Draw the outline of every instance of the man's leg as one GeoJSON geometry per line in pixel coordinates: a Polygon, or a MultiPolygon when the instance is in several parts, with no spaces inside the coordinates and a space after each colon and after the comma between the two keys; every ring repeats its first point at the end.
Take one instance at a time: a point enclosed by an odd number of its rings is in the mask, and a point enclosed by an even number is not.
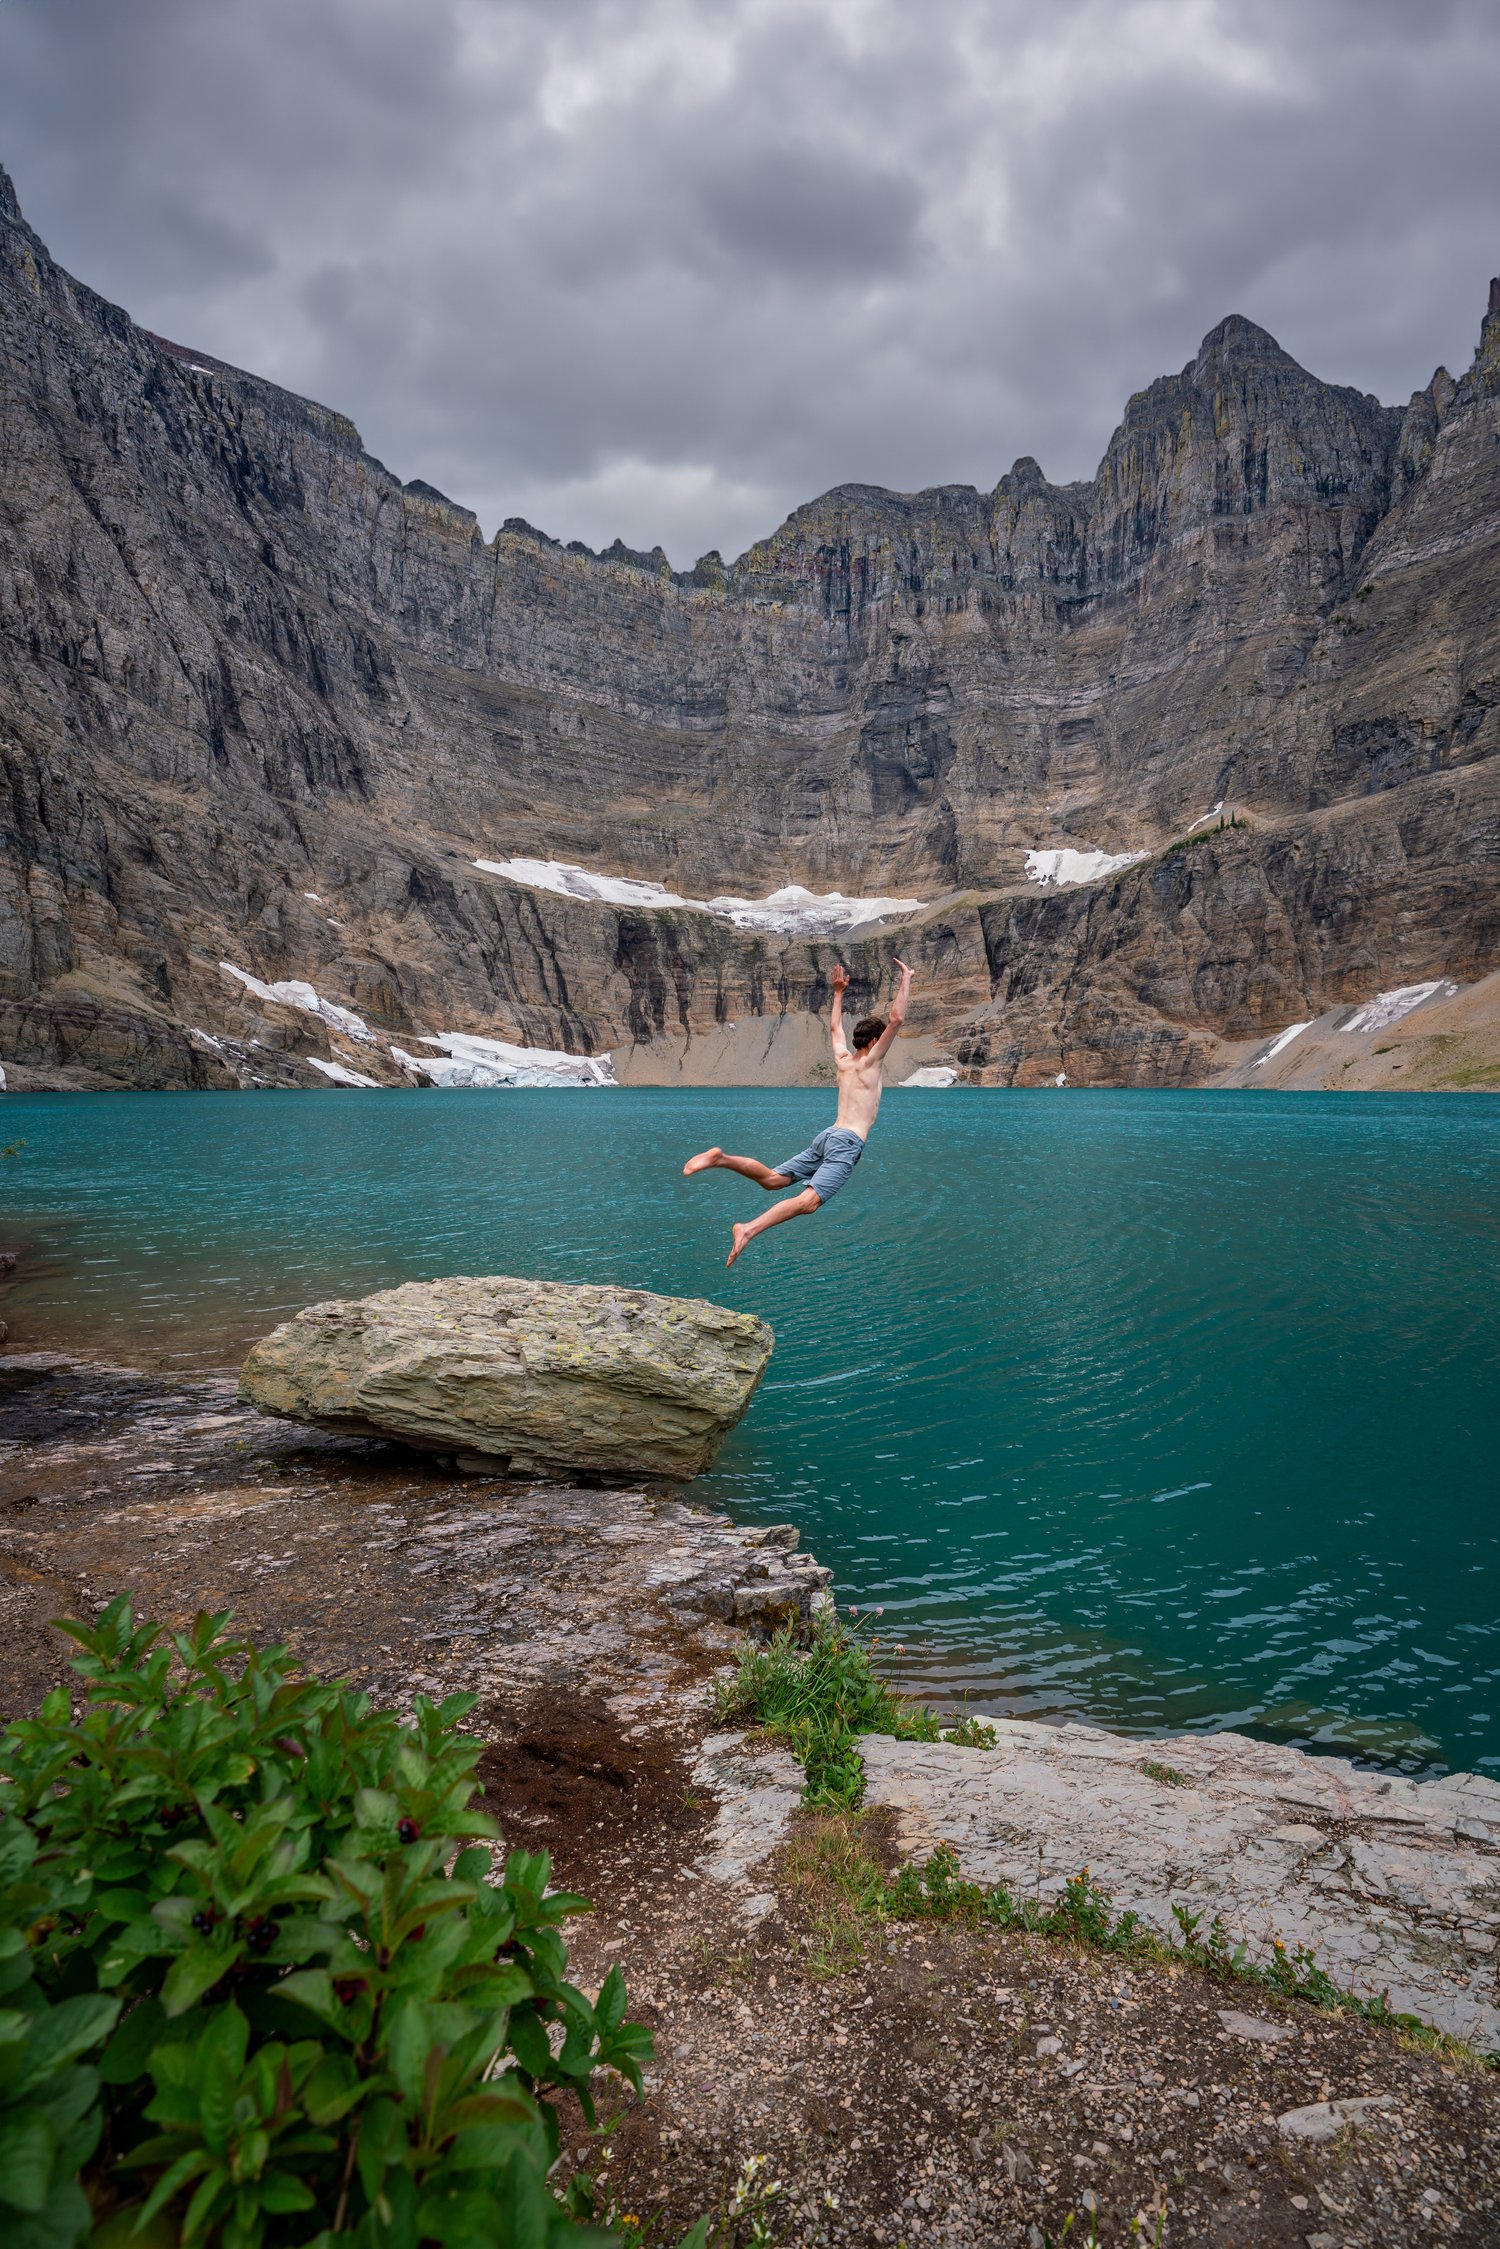
{"type": "Polygon", "coordinates": [[[684,1165],[684,1174],[689,1176],[708,1168],[727,1168],[751,1179],[767,1191],[781,1190],[795,1183],[790,1175],[776,1171],[752,1158],[727,1154],[716,1146],[690,1158],[684,1165]]]}
{"type": "Polygon", "coordinates": [[[725,1265],[731,1266],[753,1238],[769,1228],[801,1215],[808,1214],[821,1208],[821,1200],[816,1191],[809,1187],[797,1195],[777,1203],[753,1222],[733,1225],[733,1247],[725,1265]]]}

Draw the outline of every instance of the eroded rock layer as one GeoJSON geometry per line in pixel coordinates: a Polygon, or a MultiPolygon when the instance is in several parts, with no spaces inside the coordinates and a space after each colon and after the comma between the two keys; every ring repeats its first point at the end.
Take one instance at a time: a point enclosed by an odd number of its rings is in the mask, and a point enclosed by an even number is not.
{"type": "Polygon", "coordinates": [[[485,873],[473,861],[533,855],[667,883],[687,896],[759,895],[785,884],[930,900],[916,921],[843,940],[859,1002],[884,986],[896,950],[915,961],[926,1046],[988,1080],[1182,1083],[1204,1078],[1233,1044],[1422,977],[1474,981],[1500,961],[1500,286],[1466,375],[1439,374],[1404,410],[1314,378],[1247,320],[1224,320],[1185,368],[1133,397],[1093,481],[1057,487],[1023,459],[990,492],[834,490],[733,564],[563,547],[517,521],[486,542],[472,513],[373,461],[343,416],[149,334],[53,264],[0,173],[0,1056],[15,1083],[322,1084],[307,1056],[352,1063],[336,1025],[262,1003],[221,961],[271,983],[303,978],[373,1031],[359,1074],[397,1081],[389,1044],[456,1030],[627,1057],[622,1075],[755,1074],[772,1030],[794,1075],[841,942],[744,931],[697,912],[580,903],[485,873]],[[1025,877],[1026,852],[1062,844],[1147,855],[1104,881],[1046,893],[1025,877]]]}

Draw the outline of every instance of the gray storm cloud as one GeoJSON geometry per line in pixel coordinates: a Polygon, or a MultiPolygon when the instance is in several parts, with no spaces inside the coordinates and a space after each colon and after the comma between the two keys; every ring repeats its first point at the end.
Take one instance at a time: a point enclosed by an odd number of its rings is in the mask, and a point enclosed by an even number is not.
{"type": "Polygon", "coordinates": [[[1129,392],[1190,358],[1202,333],[1231,309],[1257,319],[1317,373],[1396,399],[1472,351],[1487,278],[1500,262],[1500,14],[1479,0],[928,0],[920,10],[891,0],[422,0],[0,0],[0,149],[29,216],[63,262],[150,326],[341,407],[394,470],[438,484],[494,524],[521,513],[560,537],[664,546],[680,565],[712,545],[733,554],[834,482],[991,484],[1018,453],[1035,454],[1056,479],[1089,474],[1129,392]]]}

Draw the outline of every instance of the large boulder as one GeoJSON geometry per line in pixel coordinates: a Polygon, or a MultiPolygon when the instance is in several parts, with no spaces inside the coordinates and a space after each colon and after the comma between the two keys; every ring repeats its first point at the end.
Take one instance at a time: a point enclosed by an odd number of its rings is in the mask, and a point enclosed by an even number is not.
{"type": "Polygon", "coordinates": [[[242,1369],[239,1398],[271,1414],[343,1432],[384,1436],[524,1474],[540,1470],[687,1480],[703,1470],[747,1407],[772,1353],[774,1332],[759,1319],[712,1304],[622,1288],[499,1277],[454,1277],[311,1306],[254,1346],[242,1369]]]}

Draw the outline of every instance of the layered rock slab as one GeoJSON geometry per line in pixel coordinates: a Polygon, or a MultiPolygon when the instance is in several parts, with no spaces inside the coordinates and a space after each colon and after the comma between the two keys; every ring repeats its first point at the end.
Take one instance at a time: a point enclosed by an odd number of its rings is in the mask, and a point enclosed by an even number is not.
{"type": "Polygon", "coordinates": [[[1276,1942],[1308,1946],[1334,1982],[1366,1998],[1388,1992],[1392,2007],[1488,2050],[1500,2050],[1500,1784],[1470,1773],[1420,1782],[1228,1733],[1157,1740],[1123,1737],[1080,1725],[996,1720],[993,1751],[863,1737],[867,1803],[893,1811],[903,1854],[922,1855],[940,1841],[953,1844],[967,1877],[1052,1898],[1085,1865],[1116,1902],[1175,1939],[1174,1905],[1222,1921],[1230,1941],[1266,1958],[1276,1942]]]}
{"type": "Polygon", "coordinates": [[[485,1468],[503,1462],[516,1474],[553,1470],[686,1481],[702,1471],[748,1406],[772,1353],[774,1332],[762,1321],[709,1303],[614,1287],[493,1276],[450,1278],[309,1306],[254,1347],[241,1370],[240,1399],[274,1415],[348,1434],[390,1437],[485,1468]]]}

